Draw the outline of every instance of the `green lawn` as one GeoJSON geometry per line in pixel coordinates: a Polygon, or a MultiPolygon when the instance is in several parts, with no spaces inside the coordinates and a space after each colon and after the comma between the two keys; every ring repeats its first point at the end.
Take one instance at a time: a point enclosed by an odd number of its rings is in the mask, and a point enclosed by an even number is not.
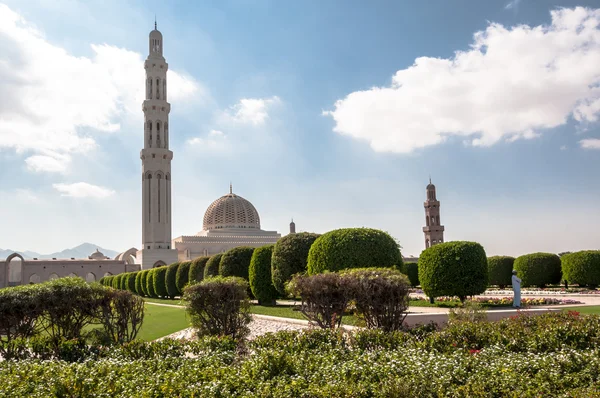
{"type": "Polygon", "coordinates": [[[568,307],[562,309],[565,311],[570,311],[570,310],[579,312],[583,314],[593,314],[600,315],[600,306],[596,305],[598,306],[588,306],[568,307]]]}
{"type": "Polygon", "coordinates": [[[186,316],[185,310],[182,308],[170,307],[148,304],[146,304],[144,321],[140,331],[137,337],[142,340],[151,341],[189,327],[189,322],[186,316]]]}

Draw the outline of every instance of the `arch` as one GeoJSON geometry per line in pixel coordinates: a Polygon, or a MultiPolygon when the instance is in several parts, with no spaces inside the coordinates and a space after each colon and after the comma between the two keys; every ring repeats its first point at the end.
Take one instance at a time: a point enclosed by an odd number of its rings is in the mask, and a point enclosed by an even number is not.
{"type": "Polygon", "coordinates": [[[103,276],[106,277],[114,275],[110,272],[106,272],[103,276]]]}
{"type": "Polygon", "coordinates": [[[34,273],[30,276],[29,281],[30,284],[40,283],[41,279],[39,275],[34,273]]]}
{"type": "Polygon", "coordinates": [[[5,278],[7,285],[14,284],[23,284],[22,277],[23,265],[25,261],[24,257],[20,254],[16,252],[11,254],[7,257],[5,261],[6,267],[6,273],[5,278]],[[18,260],[13,262],[16,257],[18,260]],[[12,262],[13,266],[10,266],[12,262]]]}
{"type": "Polygon", "coordinates": [[[66,276],[68,277],[78,277],[78,275],[72,272],[71,273],[66,276]]]}
{"type": "Polygon", "coordinates": [[[436,225],[435,222],[435,216],[431,216],[431,224],[432,226],[436,225]]]}
{"type": "Polygon", "coordinates": [[[91,283],[96,281],[96,275],[94,273],[90,272],[88,273],[87,273],[85,278],[86,282],[91,283]]]}
{"type": "Polygon", "coordinates": [[[60,278],[58,274],[54,273],[51,273],[48,280],[53,280],[58,279],[60,278]]]}
{"type": "Polygon", "coordinates": [[[152,121],[147,121],[148,139],[148,146],[151,147],[152,147],[152,128],[153,124],[152,121]]]}
{"type": "Polygon", "coordinates": [[[170,173],[166,173],[165,175],[165,179],[168,180],[170,180],[170,173]]]}
{"type": "Polygon", "coordinates": [[[152,179],[152,173],[153,172],[150,171],[146,172],[145,177],[146,175],[146,179],[152,179]]]}
{"type": "Polygon", "coordinates": [[[160,99],[160,79],[158,78],[156,78],[156,99],[160,99]]]}
{"type": "Polygon", "coordinates": [[[164,261],[160,260],[156,262],[155,262],[153,266],[151,267],[153,268],[162,267],[160,266],[164,266],[167,264],[164,261]]]}
{"type": "Polygon", "coordinates": [[[128,264],[135,264],[138,249],[132,247],[119,255],[119,260],[124,261],[128,264]]]}

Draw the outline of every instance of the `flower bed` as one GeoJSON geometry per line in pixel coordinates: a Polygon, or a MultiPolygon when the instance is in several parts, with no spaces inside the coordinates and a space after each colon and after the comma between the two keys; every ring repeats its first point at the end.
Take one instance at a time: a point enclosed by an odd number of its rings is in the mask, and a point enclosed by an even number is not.
{"type": "MultiPolygon", "coordinates": [[[[521,306],[563,305],[583,304],[579,301],[575,300],[550,297],[536,298],[529,298],[525,297],[521,299],[521,306]]],[[[513,303],[513,297],[488,297],[476,296],[469,300],[483,305],[485,307],[510,307],[513,303]]],[[[437,297],[434,306],[449,307],[460,306],[460,301],[455,297],[437,297]]],[[[420,303],[425,304],[429,303],[429,299],[422,296],[411,296],[411,302],[416,302],[417,306],[420,303]]]]}

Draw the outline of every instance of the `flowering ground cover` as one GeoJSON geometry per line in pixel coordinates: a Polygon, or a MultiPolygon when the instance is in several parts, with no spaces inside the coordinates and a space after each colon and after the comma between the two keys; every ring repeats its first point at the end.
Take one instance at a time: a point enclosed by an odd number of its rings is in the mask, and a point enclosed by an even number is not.
{"type": "MultiPolygon", "coordinates": [[[[430,303],[428,298],[417,296],[411,297],[410,306],[426,306],[452,308],[457,307],[461,305],[460,301],[455,297],[440,297],[436,298],[434,304],[430,303]]],[[[579,300],[556,298],[551,297],[547,298],[529,298],[525,297],[521,299],[521,305],[526,306],[557,305],[581,304],[579,300]]],[[[484,307],[511,307],[513,303],[512,297],[488,297],[476,296],[469,300],[480,304],[484,307]]]]}

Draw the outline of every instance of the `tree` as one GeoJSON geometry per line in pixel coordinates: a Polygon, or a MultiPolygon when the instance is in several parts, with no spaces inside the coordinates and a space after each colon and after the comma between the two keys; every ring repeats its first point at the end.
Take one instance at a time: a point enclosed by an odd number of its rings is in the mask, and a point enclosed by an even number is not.
{"type": "Polygon", "coordinates": [[[184,261],[179,264],[176,275],[176,283],[179,294],[182,295],[184,287],[188,284],[189,280],[189,271],[192,261],[184,261]]]}
{"type": "Polygon", "coordinates": [[[272,283],[271,270],[271,261],[274,245],[267,245],[254,250],[250,263],[249,274],[249,280],[252,293],[257,299],[260,305],[273,305],[278,294],[272,283]]]}
{"type": "Polygon", "coordinates": [[[596,250],[587,250],[568,254],[561,257],[562,270],[565,281],[566,280],[570,283],[575,283],[581,285],[586,285],[592,288],[594,288],[600,285],[600,251],[596,250]]]}
{"type": "Polygon", "coordinates": [[[311,246],[320,235],[313,233],[303,232],[299,233],[288,234],[277,241],[273,249],[271,264],[271,271],[272,283],[275,288],[282,296],[286,296],[285,284],[290,281],[294,274],[307,271],[308,254],[311,246]]]}
{"type": "Polygon", "coordinates": [[[166,295],[171,298],[177,297],[180,293],[176,281],[176,277],[180,264],[178,261],[167,266],[165,273],[165,283],[166,295]]]}
{"type": "Polygon", "coordinates": [[[537,286],[542,288],[549,284],[558,284],[561,280],[561,260],[556,254],[548,253],[539,253],[539,252],[516,257],[514,264],[514,268],[521,279],[523,287],[532,286],[537,286]]]}
{"type": "Polygon", "coordinates": [[[219,269],[221,258],[223,254],[224,253],[219,253],[210,257],[206,264],[206,266],[204,270],[204,279],[220,275],[219,274],[219,269]]]}
{"type": "Polygon", "coordinates": [[[512,272],[514,264],[515,258],[508,256],[493,256],[488,258],[488,265],[489,285],[498,285],[502,289],[512,284],[512,272]]]}
{"type": "Polygon", "coordinates": [[[235,276],[240,277],[248,281],[249,279],[249,269],[250,263],[254,249],[253,247],[248,247],[243,246],[239,247],[235,247],[224,253],[221,259],[219,269],[219,275],[224,277],[235,276]]]}
{"type": "Polygon", "coordinates": [[[207,263],[210,258],[209,256],[203,256],[197,258],[193,260],[190,266],[188,278],[188,282],[190,285],[195,283],[200,282],[204,279],[204,275],[205,269],[207,263]]]}

